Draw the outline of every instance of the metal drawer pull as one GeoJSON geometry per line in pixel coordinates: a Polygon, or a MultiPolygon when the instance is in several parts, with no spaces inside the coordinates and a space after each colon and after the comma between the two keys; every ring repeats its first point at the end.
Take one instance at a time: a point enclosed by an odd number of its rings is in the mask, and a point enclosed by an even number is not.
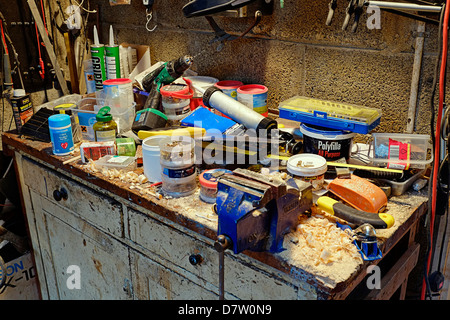
{"type": "Polygon", "coordinates": [[[203,257],[199,254],[193,254],[189,256],[189,261],[191,264],[191,265],[195,266],[202,263],[203,259],[203,257]]]}
{"type": "Polygon", "coordinates": [[[63,187],[59,190],[54,190],[53,193],[53,198],[57,201],[59,201],[63,199],[66,200],[68,199],[68,195],[67,190],[63,187]]]}

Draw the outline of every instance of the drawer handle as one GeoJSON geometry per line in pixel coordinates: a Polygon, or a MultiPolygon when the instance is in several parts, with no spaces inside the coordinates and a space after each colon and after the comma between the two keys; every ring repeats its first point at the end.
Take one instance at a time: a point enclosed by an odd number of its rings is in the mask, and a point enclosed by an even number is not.
{"type": "Polygon", "coordinates": [[[193,254],[189,256],[189,261],[191,264],[191,265],[195,266],[202,263],[203,259],[203,257],[199,254],[193,254]]]}
{"type": "Polygon", "coordinates": [[[62,199],[67,200],[68,198],[68,194],[66,189],[62,187],[60,190],[54,190],[53,193],[53,198],[57,201],[61,201],[62,199]]]}

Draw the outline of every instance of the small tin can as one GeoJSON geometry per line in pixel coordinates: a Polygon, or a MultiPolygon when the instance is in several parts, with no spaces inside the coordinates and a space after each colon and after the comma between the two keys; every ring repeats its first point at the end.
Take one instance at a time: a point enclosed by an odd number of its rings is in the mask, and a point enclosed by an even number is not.
{"type": "Polygon", "coordinates": [[[218,181],[219,177],[225,174],[232,174],[232,171],[225,169],[218,168],[220,169],[212,169],[204,171],[199,177],[200,187],[200,192],[199,196],[201,200],[207,203],[215,203],[216,201],[218,181]]]}
{"type": "Polygon", "coordinates": [[[56,114],[48,117],[49,130],[52,144],[52,148],[53,154],[60,156],[66,155],[74,151],[74,145],[71,124],[71,120],[69,115],[65,114],[56,114]]]}

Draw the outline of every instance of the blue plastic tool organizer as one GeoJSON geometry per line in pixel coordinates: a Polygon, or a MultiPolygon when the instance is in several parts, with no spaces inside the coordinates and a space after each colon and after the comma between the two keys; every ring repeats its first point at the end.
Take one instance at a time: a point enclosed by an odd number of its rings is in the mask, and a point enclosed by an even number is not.
{"type": "Polygon", "coordinates": [[[381,110],[376,108],[371,108],[355,105],[311,98],[299,96],[295,96],[279,104],[279,117],[308,124],[316,125],[329,128],[343,130],[363,134],[367,134],[372,130],[380,123],[381,115],[381,110]]]}

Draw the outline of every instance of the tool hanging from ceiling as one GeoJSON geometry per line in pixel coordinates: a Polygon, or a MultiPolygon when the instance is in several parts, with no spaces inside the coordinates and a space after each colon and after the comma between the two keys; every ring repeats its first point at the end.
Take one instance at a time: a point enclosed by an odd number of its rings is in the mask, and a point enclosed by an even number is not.
{"type": "MultiPolygon", "coordinates": [[[[420,3],[426,3],[428,4],[405,3],[382,1],[352,0],[349,0],[345,12],[345,18],[342,26],[342,30],[346,30],[353,15],[353,20],[351,28],[351,32],[356,32],[361,15],[364,7],[378,7],[379,9],[415,19],[436,24],[440,21],[428,17],[424,15],[420,15],[412,12],[440,13],[442,9],[442,6],[434,3],[433,4],[422,1],[417,1],[420,3]]],[[[334,14],[337,8],[337,0],[331,0],[328,6],[329,10],[325,25],[331,26],[334,14]]]]}
{"type": "MultiPolygon", "coordinates": [[[[233,35],[228,33],[218,26],[212,15],[216,15],[222,12],[226,13],[246,6],[255,2],[255,0],[192,0],[182,8],[183,14],[188,18],[201,16],[205,16],[205,17],[213,30],[215,34],[215,38],[209,43],[211,44],[215,42],[220,42],[216,49],[218,52],[222,49],[226,41],[234,41],[242,38],[252,30],[256,26],[260,23],[263,15],[271,14],[273,9],[273,2],[270,0],[257,0],[253,7],[256,8],[254,14],[254,19],[251,25],[242,33],[238,35],[233,35]]],[[[245,18],[248,14],[244,14],[245,18]]]]}

